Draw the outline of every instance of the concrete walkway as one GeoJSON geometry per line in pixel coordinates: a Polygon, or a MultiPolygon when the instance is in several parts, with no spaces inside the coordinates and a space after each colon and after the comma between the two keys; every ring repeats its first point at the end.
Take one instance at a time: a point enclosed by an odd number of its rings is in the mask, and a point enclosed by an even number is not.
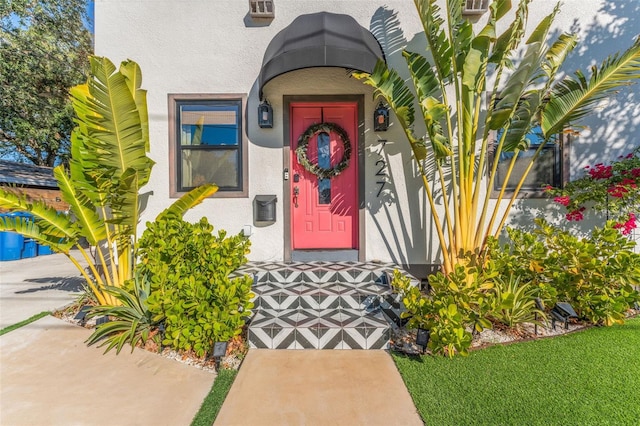
{"type": "Polygon", "coordinates": [[[401,425],[406,426],[423,424],[408,392],[389,354],[385,351],[367,350],[261,350],[251,349],[247,356],[216,420],[215,425],[369,425],[401,425]]]}
{"type": "Polygon", "coordinates": [[[62,307],[74,301],[83,290],[84,280],[78,270],[64,254],[54,254],[52,255],[35,257],[26,259],[0,262],[0,329],[17,323],[41,312],[54,310],[62,307]]]}
{"type": "MultiPolygon", "coordinates": [[[[49,316],[0,337],[0,425],[97,425],[189,425],[209,391],[215,378],[214,374],[138,349],[131,353],[126,348],[116,357],[115,350],[103,356],[104,349],[86,346],[85,341],[92,332],[49,316]]],[[[59,309],[74,301],[82,290],[83,280],[79,272],[65,255],[55,254],[16,261],[0,262],[0,328],[17,323],[43,311],[59,309]]]]}
{"type": "Polygon", "coordinates": [[[0,337],[0,424],[9,426],[32,425],[64,426],[71,425],[143,425],[189,425],[209,391],[215,378],[213,374],[152,353],[137,349],[133,353],[125,349],[118,355],[113,351],[103,356],[103,349],[86,346],[84,342],[90,334],[88,330],[49,316],[0,337]]]}
{"type": "MultiPolygon", "coordinates": [[[[91,331],[49,316],[0,337],[0,425],[98,425],[189,425],[211,387],[215,375],[161,356],[136,349],[132,354],[125,348],[117,357],[114,351],[103,356],[103,349],[85,346],[85,342],[91,331]]],[[[250,350],[216,421],[217,425],[423,425],[390,355],[384,351],[348,350],[328,350],[322,351],[250,350]]],[[[66,257],[60,254],[0,263],[0,322],[4,328],[44,311],[60,308],[74,300],[82,289],[82,277],[66,257]]]]}

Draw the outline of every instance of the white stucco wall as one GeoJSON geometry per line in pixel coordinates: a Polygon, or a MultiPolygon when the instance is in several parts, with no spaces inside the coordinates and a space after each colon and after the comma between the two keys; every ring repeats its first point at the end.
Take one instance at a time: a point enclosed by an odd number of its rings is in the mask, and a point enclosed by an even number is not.
{"type": "MultiPolygon", "coordinates": [[[[253,22],[248,15],[248,2],[243,0],[95,0],[95,54],[106,56],[116,63],[129,57],[139,63],[143,72],[143,87],[147,89],[150,121],[151,156],[156,162],[148,189],[154,191],[142,220],[152,220],[169,202],[168,94],[203,93],[248,93],[247,122],[249,174],[248,198],[209,199],[189,213],[186,218],[194,221],[205,214],[215,226],[234,233],[253,223],[251,203],[256,194],[274,194],[278,196],[277,221],[274,225],[254,229],[250,259],[267,261],[283,259],[284,233],[283,208],[283,154],[282,96],[300,94],[365,94],[366,258],[403,263],[437,263],[438,244],[428,216],[418,214],[425,202],[419,181],[412,178],[411,156],[404,136],[397,125],[384,134],[371,131],[374,105],[371,89],[348,77],[343,69],[312,69],[292,72],[276,78],[265,86],[265,94],[274,107],[274,129],[260,129],[256,124],[257,80],[264,52],[274,35],[302,14],[323,11],[349,14],[378,37],[390,64],[399,69],[405,67],[400,51],[404,45],[421,47],[424,35],[412,1],[408,0],[336,0],[332,1],[300,0],[275,0],[276,18],[263,24],[253,22]],[[388,141],[382,155],[387,159],[391,185],[378,198],[375,182],[376,162],[379,158],[380,138],[388,141]],[[383,32],[379,24],[384,21],[390,25],[383,32]]],[[[599,63],[612,52],[626,48],[640,31],[640,3],[633,0],[564,0],[564,6],[553,27],[554,34],[571,30],[581,35],[581,45],[567,62],[567,70],[599,63]]],[[[588,126],[571,145],[571,168],[573,177],[587,164],[614,159],[634,148],[640,124],[640,91],[636,85],[599,109],[584,123],[588,126]]],[[[513,223],[528,224],[534,215],[553,216],[553,207],[545,200],[524,202],[513,210],[513,223]]],[[[555,1],[533,0],[529,22],[536,23],[553,9],[555,1]]]]}

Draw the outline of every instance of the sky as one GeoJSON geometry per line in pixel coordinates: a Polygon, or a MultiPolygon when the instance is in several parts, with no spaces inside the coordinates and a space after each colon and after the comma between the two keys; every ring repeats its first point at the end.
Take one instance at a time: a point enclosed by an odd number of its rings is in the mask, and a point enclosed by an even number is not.
{"type": "Polygon", "coordinates": [[[94,13],[94,1],[92,0],[87,0],[87,14],[89,18],[89,22],[85,22],[85,25],[93,35],[94,32],[94,24],[95,20],[94,13]]]}

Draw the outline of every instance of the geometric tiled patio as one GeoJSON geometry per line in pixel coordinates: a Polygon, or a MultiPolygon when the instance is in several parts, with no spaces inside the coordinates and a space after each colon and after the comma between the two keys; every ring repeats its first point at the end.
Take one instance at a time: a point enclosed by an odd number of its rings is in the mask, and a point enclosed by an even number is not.
{"type": "Polygon", "coordinates": [[[392,264],[348,262],[320,262],[271,263],[251,262],[236,272],[254,275],[254,284],[252,289],[255,294],[253,314],[248,329],[248,340],[251,348],[285,349],[388,349],[393,323],[398,320],[400,306],[392,293],[389,279],[397,266],[392,264]]]}

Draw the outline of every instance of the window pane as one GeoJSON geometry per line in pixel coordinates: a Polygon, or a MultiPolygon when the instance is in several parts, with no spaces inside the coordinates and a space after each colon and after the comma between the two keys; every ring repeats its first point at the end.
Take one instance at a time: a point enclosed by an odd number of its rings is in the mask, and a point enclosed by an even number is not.
{"type": "MultiPolygon", "coordinates": [[[[328,169],[331,168],[330,148],[330,135],[324,131],[318,134],[317,138],[318,166],[324,169],[328,169]]],[[[318,179],[319,204],[331,204],[331,179],[318,179]]]]}
{"type": "MultiPolygon", "coordinates": [[[[550,185],[557,186],[556,177],[558,174],[556,172],[556,156],[554,146],[546,147],[541,152],[524,182],[523,189],[540,190],[545,185],[550,185]]],[[[535,148],[519,153],[506,189],[514,190],[528,166],[530,159],[534,154],[535,148]]],[[[501,155],[498,166],[497,174],[497,178],[495,182],[495,190],[501,189],[514,153],[506,153],[501,155]]]]}
{"type": "Polygon", "coordinates": [[[195,187],[205,183],[213,183],[222,188],[238,188],[240,185],[240,178],[238,150],[200,150],[182,149],[182,188],[188,188],[195,187]]]}
{"type": "Polygon", "coordinates": [[[238,119],[240,111],[239,105],[209,105],[204,103],[202,104],[184,104],[179,106],[180,116],[180,143],[182,146],[195,145],[204,145],[219,146],[238,145],[240,136],[238,119]]]}

